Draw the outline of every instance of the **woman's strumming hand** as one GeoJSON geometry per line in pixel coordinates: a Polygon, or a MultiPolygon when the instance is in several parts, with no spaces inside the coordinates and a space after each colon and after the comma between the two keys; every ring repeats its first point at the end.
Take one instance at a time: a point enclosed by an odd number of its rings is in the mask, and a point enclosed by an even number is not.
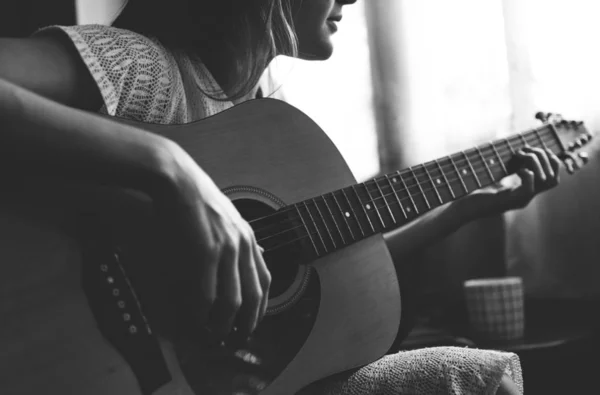
{"type": "Polygon", "coordinates": [[[157,199],[159,211],[167,218],[168,228],[173,230],[178,238],[178,245],[183,246],[184,276],[190,276],[198,286],[192,291],[195,299],[192,304],[196,310],[197,321],[223,339],[236,327],[242,335],[250,335],[266,312],[271,277],[262,255],[262,249],[258,245],[252,228],[242,217],[228,197],[224,195],[213,181],[194,161],[190,156],[177,146],[174,150],[175,163],[171,171],[169,191],[161,194],[157,199]]]}

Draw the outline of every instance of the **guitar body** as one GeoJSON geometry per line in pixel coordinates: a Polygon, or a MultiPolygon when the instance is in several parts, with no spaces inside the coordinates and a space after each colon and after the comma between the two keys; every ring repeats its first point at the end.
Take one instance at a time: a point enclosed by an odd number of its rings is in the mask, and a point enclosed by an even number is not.
{"type": "MultiPolygon", "coordinates": [[[[176,244],[162,234],[149,198],[131,191],[65,186],[39,180],[34,184],[21,183],[2,205],[0,260],[4,270],[0,280],[0,394],[28,394],[127,395],[148,393],[163,394],[214,394],[253,393],[263,395],[291,394],[324,377],[375,361],[387,352],[397,336],[400,320],[400,296],[396,273],[382,235],[376,235],[307,263],[297,256],[273,255],[266,260],[273,275],[273,292],[269,304],[269,313],[248,343],[214,344],[188,321],[185,290],[194,290],[190,278],[177,278],[175,271],[177,256],[176,244]],[[171,378],[160,383],[159,376],[142,365],[159,355],[144,347],[157,338],[171,378]]],[[[338,150],[315,123],[296,109],[276,100],[255,100],[196,123],[175,126],[139,125],[168,137],[182,145],[236,205],[247,220],[260,217],[284,207],[356,183],[338,150]]]]}

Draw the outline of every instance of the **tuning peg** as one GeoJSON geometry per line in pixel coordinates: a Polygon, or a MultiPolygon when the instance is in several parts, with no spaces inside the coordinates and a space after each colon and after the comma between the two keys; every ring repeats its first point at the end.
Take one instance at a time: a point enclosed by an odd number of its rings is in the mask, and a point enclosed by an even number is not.
{"type": "Polygon", "coordinates": [[[570,173],[568,174],[573,174],[576,170],[580,168],[580,166],[574,154],[568,152],[564,152],[561,156],[568,172],[570,173]]]}
{"type": "Polygon", "coordinates": [[[544,113],[540,111],[535,114],[535,119],[537,119],[544,123],[546,123],[548,118],[548,116],[544,113]]]}
{"type": "Polygon", "coordinates": [[[569,125],[568,121],[563,120],[563,119],[562,115],[558,114],[551,113],[547,113],[546,116],[546,122],[551,123],[560,123],[560,124],[565,126],[569,126],[569,125]]]}
{"type": "Polygon", "coordinates": [[[589,161],[589,154],[588,156],[587,152],[580,152],[578,155],[580,159],[581,159],[584,164],[587,164],[589,161]]]}

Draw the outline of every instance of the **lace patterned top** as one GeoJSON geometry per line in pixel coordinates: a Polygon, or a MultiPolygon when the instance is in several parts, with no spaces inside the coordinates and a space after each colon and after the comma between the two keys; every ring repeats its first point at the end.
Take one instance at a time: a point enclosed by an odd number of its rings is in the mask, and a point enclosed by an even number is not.
{"type": "Polygon", "coordinates": [[[130,31],[102,25],[80,25],[78,26],[54,26],[40,30],[37,34],[59,29],[66,33],[75,46],[92,75],[100,90],[104,103],[101,113],[149,123],[171,124],[186,123],[208,117],[233,106],[232,102],[215,100],[206,95],[205,92],[217,97],[224,97],[215,93],[220,92],[220,88],[208,70],[199,59],[193,59],[186,53],[168,50],[157,40],[130,31]]]}
{"type": "MultiPolygon", "coordinates": [[[[100,113],[128,118],[142,122],[168,124],[185,123],[208,117],[233,106],[233,102],[213,100],[203,92],[219,92],[220,88],[202,62],[187,55],[169,50],[156,40],[128,31],[102,25],[84,25],[80,26],[54,26],[41,31],[58,29],[68,35],[76,47],[99,87],[104,103],[100,113]]],[[[394,354],[354,371],[343,373],[311,385],[301,393],[334,395],[375,394],[387,395],[408,394],[494,394],[504,374],[511,377],[522,391],[523,385],[519,357],[513,353],[457,347],[434,347],[394,354]]]]}

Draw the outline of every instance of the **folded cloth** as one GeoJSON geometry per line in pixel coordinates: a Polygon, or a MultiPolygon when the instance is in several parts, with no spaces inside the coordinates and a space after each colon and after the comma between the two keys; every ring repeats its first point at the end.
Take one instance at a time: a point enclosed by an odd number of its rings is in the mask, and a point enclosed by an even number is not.
{"type": "Polygon", "coordinates": [[[523,391],[523,379],[519,357],[514,353],[463,347],[430,347],[415,350],[405,351],[386,356],[375,362],[358,369],[333,376],[318,382],[304,389],[300,394],[321,395],[391,395],[418,394],[422,395],[445,394],[495,394],[504,375],[510,376],[522,393],[523,391]]]}

